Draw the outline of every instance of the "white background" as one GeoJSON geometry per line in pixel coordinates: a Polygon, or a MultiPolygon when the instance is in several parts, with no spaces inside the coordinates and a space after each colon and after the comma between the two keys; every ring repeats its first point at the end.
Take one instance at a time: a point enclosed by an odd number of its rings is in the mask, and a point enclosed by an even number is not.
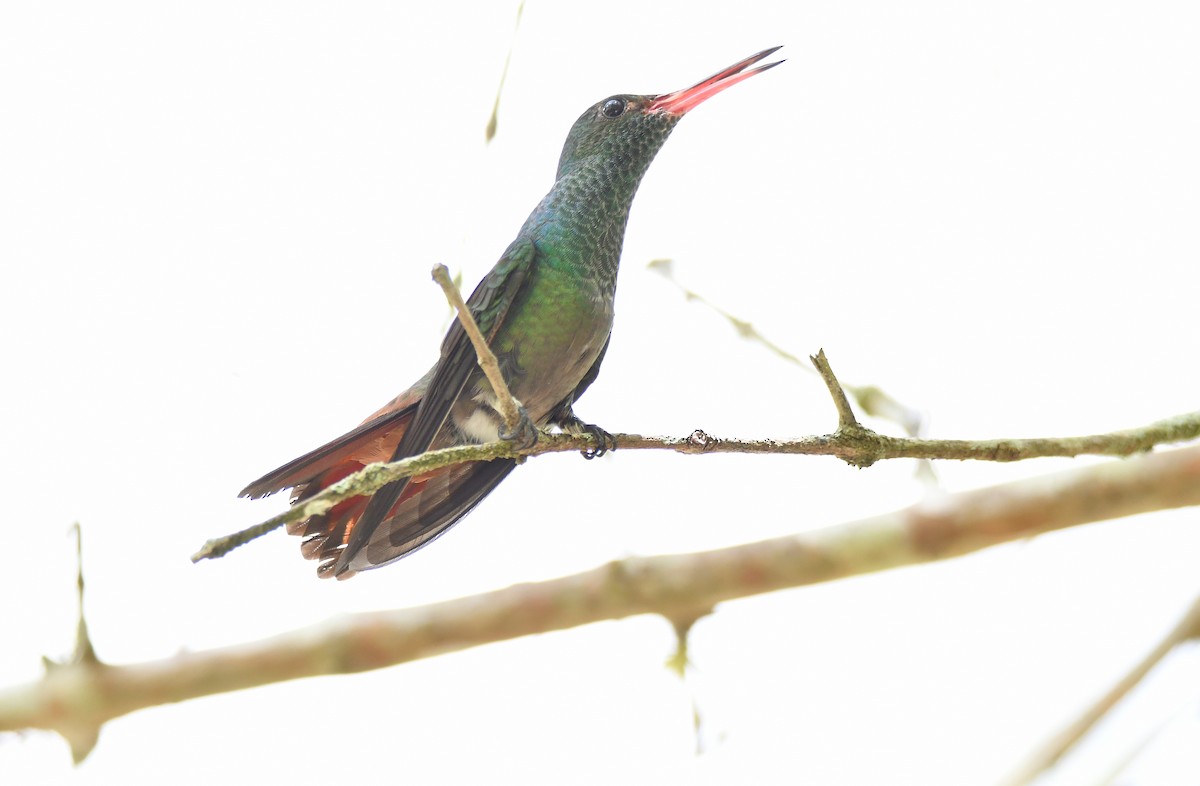
{"type": "MultiPolygon", "coordinates": [[[[704,104],[681,123],[644,180],[628,230],[612,351],[578,414],[615,431],[787,437],[832,430],[835,414],[820,383],[732,334],[729,326],[644,267],[651,258],[673,257],[679,278],[801,355],[824,347],[844,381],[876,384],[930,414],[933,437],[1059,436],[1135,426],[1197,407],[1196,263],[1200,257],[1200,10],[1192,3],[1045,2],[529,3],[516,44],[494,144],[483,133],[516,16],[513,3],[7,2],[0,7],[0,221],[4,544],[0,586],[0,685],[37,679],[41,656],[67,653],[73,629],[71,522],[84,523],[89,620],[100,657],[119,664],[256,639],[352,611],[414,605],[589,568],[621,556],[712,548],[839,522],[908,505],[925,494],[907,461],[857,471],[828,458],[620,454],[591,464],[569,454],[531,460],[447,537],[403,563],[341,583],[319,581],[294,540],[276,532],[220,561],[192,566],[187,558],[205,539],[255,523],[286,504],[234,499],[245,482],[349,428],[420,375],[434,359],[448,310],[427,272],[436,261],[463,271],[467,289],[488,269],[550,184],[563,137],[584,107],[614,92],[670,92],[774,43],[789,62],[704,104]]],[[[0,783],[478,782],[937,784],[989,783],[1075,714],[1151,646],[1198,591],[1196,512],[1185,510],[1065,532],[947,563],[725,604],[695,628],[688,684],[661,666],[674,647],[668,623],[653,616],[524,639],[358,676],[308,680],[139,712],[107,725],[93,755],[76,770],[61,739],[41,733],[0,738],[0,783]],[[702,712],[705,753],[695,756],[691,700],[702,712]]],[[[1098,783],[1158,728],[1119,783],[1200,782],[1199,659],[1190,651],[1174,659],[1052,782],[1098,783]]],[[[1014,465],[939,464],[946,490],[987,485],[1085,463],[1045,460],[1014,465]]]]}

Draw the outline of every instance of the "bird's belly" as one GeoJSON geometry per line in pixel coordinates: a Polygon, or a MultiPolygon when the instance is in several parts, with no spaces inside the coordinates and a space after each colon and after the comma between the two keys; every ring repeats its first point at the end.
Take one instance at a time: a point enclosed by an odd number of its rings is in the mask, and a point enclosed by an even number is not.
{"type": "MultiPolygon", "coordinates": [[[[573,392],[596,361],[607,340],[613,321],[612,301],[594,283],[580,280],[577,274],[543,268],[535,273],[535,278],[521,302],[512,304],[504,326],[491,344],[513,396],[520,401],[536,424],[543,425],[555,407],[573,392]]],[[[495,440],[502,422],[495,409],[492,389],[480,371],[472,380],[451,416],[461,437],[480,442],[495,440]]]]}
{"type": "Polygon", "coordinates": [[[500,355],[506,355],[510,368],[506,376],[515,397],[521,400],[535,422],[542,423],[555,406],[571,394],[594,364],[606,342],[613,323],[612,301],[594,281],[582,280],[574,273],[544,268],[539,271],[512,331],[498,342],[500,355]]]}

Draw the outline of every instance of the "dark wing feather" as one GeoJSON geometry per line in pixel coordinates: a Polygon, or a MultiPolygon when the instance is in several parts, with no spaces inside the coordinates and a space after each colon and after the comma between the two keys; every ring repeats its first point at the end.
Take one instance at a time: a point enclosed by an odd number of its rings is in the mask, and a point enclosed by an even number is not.
{"type": "MultiPolygon", "coordinates": [[[[391,460],[395,461],[424,453],[446,421],[450,411],[477,366],[475,351],[459,320],[455,318],[442,345],[441,356],[426,391],[391,460]]],[[[535,262],[536,247],[530,239],[520,236],[508,248],[497,264],[474,290],[467,303],[489,345],[503,324],[509,308],[517,300],[535,262]]],[[[351,530],[347,544],[333,570],[338,576],[352,569],[350,564],[363,565],[357,555],[370,543],[376,541],[375,533],[401,498],[411,479],[405,478],[387,485],[374,494],[362,516],[351,530]]],[[[388,532],[388,539],[404,543],[412,539],[419,542],[386,561],[395,559],[427,542],[457,521],[506,475],[507,471],[491,480],[491,473],[482,473],[472,487],[484,488],[469,505],[445,521],[431,520],[427,525],[420,516],[388,532]],[[424,538],[428,530],[437,527],[437,534],[424,538]]],[[[379,563],[369,560],[371,568],[379,563]]]]}
{"type": "MultiPolygon", "coordinates": [[[[337,577],[346,579],[356,571],[379,567],[395,561],[427,545],[447,531],[470,511],[517,466],[514,459],[498,459],[486,462],[473,462],[452,467],[447,471],[420,483],[418,493],[406,495],[375,531],[369,542],[350,559],[347,571],[337,577]]],[[[418,486],[415,482],[408,489],[418,486]]]]}

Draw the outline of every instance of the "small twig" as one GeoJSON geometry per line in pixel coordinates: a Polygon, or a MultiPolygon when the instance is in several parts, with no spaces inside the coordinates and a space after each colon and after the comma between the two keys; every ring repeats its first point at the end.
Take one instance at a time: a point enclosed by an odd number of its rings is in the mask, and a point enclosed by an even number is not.
{"type": "Polygon", "coordinates": [[[476,351],[478,363],[489,381],[496,396],[496,404],[510,432],[516,433],[520,422],[518,406],[502,375],[497,359],[490,349],[472,314],[464,302],[459,290],[452,281],[446,265],[436,264],[432,271],[432,277],[441,287],[447,299],[457,312],[460,321],[468,335],[476,351]]]}
{"type": "Polygon", "coordinates": [[[817,355],[809,357],[828,388],[838,414],[838,431],[852,430],[861,428],[852,409],[843,389],[833,372],[823,350],[819,349],[817,355]]]}
{"type": "Polygon", "coordinates": [[[1077,719],[1056,734],[1030,755],[1017,768],[1002,781],[1003,786],[1025,786],[1031,783],[1043,772],[1051,768],[1059,761],[1125,696],[1174,648],[1187,640],[1200,637],[1200,598],[1197,598],[1176,626],[1138,663],[1132,668],[1109,690],[1084,711],[1077,719]]]}

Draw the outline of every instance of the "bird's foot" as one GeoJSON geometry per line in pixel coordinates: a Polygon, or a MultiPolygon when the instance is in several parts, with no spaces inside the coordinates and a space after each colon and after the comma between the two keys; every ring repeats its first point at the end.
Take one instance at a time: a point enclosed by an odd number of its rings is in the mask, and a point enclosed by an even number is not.
{"type": "Polygon", "coordinates": [[[502,424],[497,432],[500,439],[510,442],[514,449],[521,450],[531,448],[537,443],[540,433],[530,417],[524,406],[518,405],[519,420],[514,429],[510,431],[507,424],[502,424]]]}
{"type": "Polygon", "coordinates": [[[593,424],[586,423],[576,417],[572,417],[572,419],[562,426],[563,432],[574,435],[590,435],[597,443],[596,447],[591,447],[581,450],[581,454],[585,459],[590,460],[604,455],[608,452],[617,450],[617,443],[615,437],[609,432],[593,424]]]}

